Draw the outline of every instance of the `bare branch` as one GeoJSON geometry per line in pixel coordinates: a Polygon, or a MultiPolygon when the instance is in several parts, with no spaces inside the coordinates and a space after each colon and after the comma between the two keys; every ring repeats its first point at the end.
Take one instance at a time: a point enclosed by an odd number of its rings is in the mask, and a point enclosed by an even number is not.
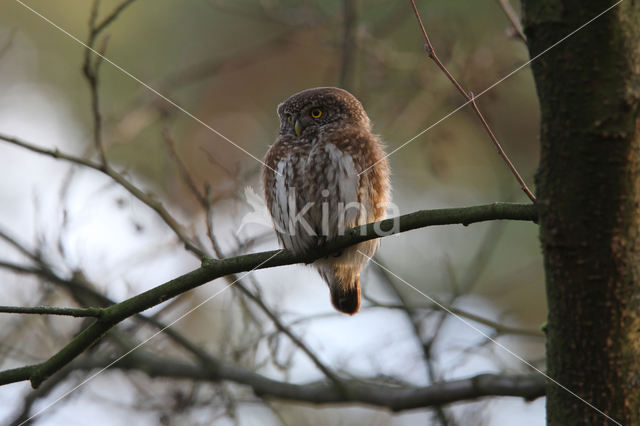
{"type": "Polygon", "coordinates": [[[470,91],[469,96],[472,106],[477,115],[481,121],[490,138],[494,143],[500,155],[504,160],[507,165],[518,181],[522,189],[527,195],[534,203],[536,199],[532,192],[531,192],[522,178],[509,158],[504,151],[496,137],[482,114],[476,104],[474,95],[470,91]]]}
{"type": "Polygon", "coordinates": [[[63,383],[68,379],[70,374],[75,370],[73,363],[72,363],[54,375],[44,384],[40,388],[25,395],[22,405],[11,422],[7,422],[7,424],[16,425],[31,425],[29,412],[37,401],[47,396],[59,385],[63,383]]]}
{"type": "Polygon", "coordinates": [[[515,34],[523,41],[526,43],[527,39],[523,31],[522,25],[518,16],[516,12],[513,8],[508,0],[497,0],[503,11],[507,17],[511,24],[515,34]]]}
{"type": "MultiPolygon", "coordinates": [[[[284,334],[297,346],[301,349],[314,364],[325,376],[336,384],[340,382],[338,376],[316,356],[314,352],[297,336],[283,322],[264,302],[261,298],[250,291],[245,284],[243,279],[234,274],[225,277],[228,283],[233,283],[235,288],[239,289],[241,293],[259,307],[268,317],[280,332],[284,334]]],[[[208,233],[215,252],[218,257],[223,259],[224,255],[213,231],[212,214],[212,207],[207,199],[205,209],[207,212],[207,223],[208,233]]]]}
{"type": "MultiPolygon", "coordinates": [[[[204,252],[191,241],[183,232],[182,228],[161,204],[144,193],[115,171],[108,163],[102,164],[63,153],[57,150],[48,150],[20,140],[0,134],[0,139],[35,152],[55,158],[64,160],[99,171],[107,175],[122,186],[137,198],[158,213],[165,222],[171,228],[190,251],[200,257],[204,257],[204,252]]],[[[260,307],[274,323],[278,329],[284,333],[309,356],[312,361],[326,376],[335,378],[335,374],[318,359],[308,347],[287,328],[267,306],[258,298],[246,289],[242,282],[232,275],[227,281],[232,282],[248,297],[260,307]]],[[[199,201],[204,201],[205,210],[210,214],[210,206],[207,198],[197,197],[199,201]]],[[[221,258],[222,254],[213,237],[214,248],[221,258]]],[[[210,238],[212,238],[212,229],[209,229],[210,238]]],[[[276,253],[271,251],[270,256],[276,253]]],[[[211,227],[209,221],[207,227],[211,227]]]]}
{"type": "MultiPolygon", "coordinates": [[[[94,0],[89,21],[89,37],[87,41],[87,46],[84,57],[83,72],[88,82],[90,90],[91,108],[93,119],[93,141],[102,164],[106,164],[106,158],[102,140],[102,119],[99,107],[98,82],[98,72],[100,63],[97,59],[92,67],[91,57],[91,53],[95,42],[96,34],[94,27],[98,12],[99,4],[99,0],[94,0]]],[[[104,47],[106,50],[106,43],[104,47]]]]}
{"type": "Polygon", "coordinates": [[[115,7],[113,11],[107,16],[98,24],[93,27],[93,33],[95,37],[116,19],[123,10],[134,2],[136,0],[126,0],[122,2],[122,3],[115,7]]]}
{"type": "MultiPolygon", "coordinates": [[[[313,351],[283,323],[280,319],[264,302],[260,297],[249,291],[242,278],[230,273],[224,277],[229,284],[240,290],[243,294],[260,308],[274,324],[278,330],[285,334],[295,345],[299,347],[324,375],[335,383],[340,384],[337,375],[317,357],[313,351]]],[[[198,189],[193,178],[182,161],[177,153],[172,139],[169,132],[165,131],[164,136],[167,143],[181,173],[183,179],[195,197],[200,203],[206,213],[206,218],[207,232],[213,248],[216,255],[219,259],[225,257],[215,235],[213,228],[213,206],[210,199],[210,186],[206,187],[205,195],[201,194],[198,189]]]]}
{"type": "MultiPolygon", "coordinates": [[[[333,404],[350,402],[386,408],[395,411],[441,406],[461,401],[467,401],[492,396],[507,396],[524,398],[527,402],[545,395],[545,379],[539,375],[517,375],[511,376],[492,374],[483,374],[467,378],[448,381],[423,387],[394,386],[381,384],[371,384],[358,380],[344,380],[342,384],[343,392],[330,382],[315,382],[300,384],[295,384],[271,379],[240,366],[222,362],[216,369],[192,364],[184,361],[156,355],[140,349],[114,364],[111,358],[92,357],[79,359],[70,364],[53,377],[42,389],[47,393],[71,372],[81,370],[89,371],[107,367],[112,370],[133,371],[141,371],[151,377],[182,379],[213,382],[230,381],[249,386],[256,395],[263,399],[273,399],[320,404],[333,404]]],[[[39,388],[37,395],[43,395],[39,388]]]]}
{"type": "MultiPolygon", "coordinates": [[[[489,396],[513,396],[532,400],[545,395],[545,378],[539,375],[506,376],[491,374],[484,374],[468,378],[449,381],[422,387],[403,387],[375,384],[368,384],[358,380],[346,380],[341,383],[346,392],[342,392],[329,382],[315,382],[303,384],[293,384],[271,379],[239,366],[223,363],[215,370],[209,370],[177,360],[173,360],[140,351],[118,362],[112,367],[127,370],[140,370],[152,377],[167,377],[214,381],[227,380],[250,386],[255,394],[263,398],[273,398],[318,404],[325,404],[353,402],[382,407],[395,411],[444,405],[459,401],[466,401],[489,396]]],[[[104,361],[83,359],[73,363],[76,368],[91,369],[103,367],[108,364],[109,360],[104,361]]]]}
{"type": "Polygon", "coordinates": [[[100,0],[94,0],[89,21],[89,34],[86,45],[83,68],[83,72],[89,84],[91,100],[91,107],[93,118],[93,134],[94,144],[98,152],[101,163],[106,165],[107,162],[102,137],[102,117],[99,106],[98,77],[98,73],[106,47],[108,36],[104,38],[101,46],[98,50],[99,55],[92,64],[91,59],[94,45],[98,36],[108,25],[112,23],[123,10],[135,0],[126,0],[119,5],[102,21],[96,25],[97,18],[100,0]]]}
{"type": "Polygon", "coordinates": [[[98,308],[70,308],[47,306],[28,307],[6,306],[0,306],[0,313],[29,314],[52,315],[56,315],[78,317],[100,317],[102,313],[102,309],[98,308]]]}
{"type": "Polygon", "coordinates": [[[175,143],[169,129],[165,128],[162,133],[165,141],[169,149],[170,153],[176,164],[184,182],[195,197],[202,206],[206,206],[208,203],[208,197],[202,194],[196,185],[195,180],[178,154],[175,147],[175,143]]]}
{"type": "Polygon", "coordinates": [[[506,154],[486,121],[475,104],[474,98],[472,93],[468,93],[453,76],[439,59],[432,45],[419,13],[414,0],[410,0],[412,7],[425,41],[425,49],[428,55],[453,84],[460,93],[464,96],[468,103],[472,104],[475,112],[481,120],[483,126],[488,133],[492,141],[495,145],[500,155],[503,159],[520,184],[522,189],[531,200],[535,203],[535,197],[517,171],[506,154]]]}
{"type": "Polygon", "coordinates": [[[6,135],[0,134],[0,139],[13,144],[37,153],[57,159],[61,159],[85,167],[96,170],[108,176],[120,185],[135,197],[155,211],[178,237],[185,246],[185,248],[200,257],[204,255],[203,251],[186,235],[182,227],[171,215],[165,208],[162,203],[156,200],[138,188],[113,169],[109,164],[102,164],[61,152],[57,149],[52,150],[39,147],[33,144],[6,135]]]}
{"type": "Polygon", "coordinates": [[[5,231],[0,229],[0,238],[8,243],[16,249],[21,253],[33,261],[38,262],[39,259],[36,253],[33,253],[29,250],[14,237],[10,235],[5,231]]]}
{"type": "MultiPolygon", "coordinates": [[[[374,264],[377,270],[384,279],[386,285],[394,294],[400,302],[398,309],[402,310],[411,324],[415,340],[421,349],[427,375],[430,384],[438,382],[433,359],[432,344],[437,334],[427,340],[423,339],[422,334],[422,322],[417,310],[412,308],[409,300],[396,286],[395,282],[386,269],[379,266],[380,262],[374,264]]],[[[442,426],[447,426],[449,423],[447,413],[442,406],[434,406],[435,415],[442,426]]],[[[436,333],[441,329],[438,326],[436,333]]],[[[383,305],[376,303],[377,307],[383,305]]]]}
{"type": "Polygon", "coordinates": [[[298,263],[309,263],[357,243],[381,237],[380,232],[390,235],[432,225],[459,224],[467,225],[480,221],[504,219],[536,221],[537,211],[535,205],[495,203],[493,204],[462,208],[421,211],[350,229],[345,234],[308,253],[298,256],[284,250],[264,252],[217,260],[213,259],[204,259],[201,267],[147,291],[104,309],[101,317],[79,334],[57,353],[44,362],[26,369],[22,368],[0,372],[0,385],[22,380],[31,380],[33,386],[37,388],[45,379],[69,363],[77,356],[101,338],[110,328],[129,317],[159,304],[169,299],[220,277],[239,272],[298,263]]]}

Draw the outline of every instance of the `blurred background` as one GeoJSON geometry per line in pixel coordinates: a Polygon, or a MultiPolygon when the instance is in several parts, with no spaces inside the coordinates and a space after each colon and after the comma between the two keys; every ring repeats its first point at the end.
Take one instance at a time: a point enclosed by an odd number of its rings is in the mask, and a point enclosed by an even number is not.
{"type": "MultiPolygon", "coordinates": [[[[260,163],[242,150],[261,160],[278,133],[277,105],[293,93],[315,86],[341,86],[358,96],[390,152],[421,133],[391,157],[393,200],[400,215],[421,209],[478,205],[498,201],[528,201],[468,106],[422,133],[465,101],[424,52],[422,36],[408,2],[333,0],[193,0],[188,2],[139,0],[130,2],[98,36],[93,46],[127,73],[105,61],[98,64],[95,90],[104,152],[112,168],[164,207],[209,256],[228,256],[277,248],[271,227],[245,219],[261,203],[260,163]],[[194,119],[136,81],[144,82],[200,120],[194,119]],[[207,125],[224,135],[243,150],[211,131],[207,125]]],[[[92,290],[117,302],[198,267],[199,260],[154,211],[101,172],[50,158],[0,140],[0,232],[5,236],[0,243],[0,305],[88,306],[66,282],[79,277],[92,290]],[[5,264],[35,265],[62,279],[18,272],[5,264]]],[[[392,275],[370,264],[363,274],[364,309],[354,317],[339,315],[330,306],[328,289],[313,270],[297,265],[257,271],[244,278],[244,285],[324,362],[347,377],[409,385],[422,385],[485,373],[526,374],[530,369],[459,320],[434,308],[431,302],[392,275]]],[[[143,372],[112,370],[99,375],[33,420],[37,424],[129,424],[270,424],[467,425],[544,424],[544,399],[494,398],[397,413],[362,405],[314,405],[258,398],[244,385],[150,378],[143,372]]],[[[487,319],[472,324],[533,364],[544,367],[544,340],[539,330],[546,317],[543,275],[536,225],[517,222],[488,223],[428,228],[384,238],[376,260],[421,291],[460,311],[487,319]]],[[[95,147],[92,88],[83,72],[86,49],[69,35],[87,42],[93,2],[72,0],[25,0],[41,17],[18,2],[4,2],[0,19],[0,134],[95,162],[100,159],[95,147]]],[[[272,323],[266,311],[234,287],[200,307],[171,327],[219,357],[278,380],[305,383],[324,377],[306,355],[272,323]]],[[[478,94],[528,60],[526,45],[514,33],[498,1],[433,1],[417,3],[437,54],[466,89],[478,94]]],[[[531,72],[526,67],[481,96],[477,103],[515,165],[530,187],[538,160],[538,107],[531,72]]],[[[78,318],[0,315],[0,360],[2,370],[45,360],[70,340],[84,324],[78,318]]],[[[44,392],[34,394],[27,382],[0,387],[0,421],[9,423],[45,407],[89,376],[88,371],[75,371],[44,392]]],[[[221,278],[146,312],[168,324],[229,284],[221,278]]],[[[105,355],[123,353],[122,339],[139,342],[155,332],[131,319],[90,351],[105,355]]],[[[162,334],[145,345],[148,350],[185,357],[184,352],[162,334]]],[[[123,1],[102,0],[95,21],[100,23],[123,1]]]]}

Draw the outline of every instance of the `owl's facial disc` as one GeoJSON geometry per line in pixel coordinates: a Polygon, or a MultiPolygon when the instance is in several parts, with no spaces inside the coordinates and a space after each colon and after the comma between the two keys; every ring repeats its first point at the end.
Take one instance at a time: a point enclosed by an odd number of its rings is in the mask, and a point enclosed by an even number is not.
{"type": "Polygon", "coordinates": [[[319,132],[324,126],[336,124],[363,126],[368,129],[370,128],[369,120],[360,103],[353,95],[339,88],[327,87],[318,87],[300,92],[293,95],[278,106],[277,111],[281,121],[280,134],[311,137],[314,133],[319,132]]]}
{"type": "Polygon", "coordinates": [[[324,113],[325,109],[323,106],[318,106],[317,102],[303,107],[298,111],[281,111],[281,133],[284,134],[288,133],[295,134],[298,138],[308,128],[316,128],[330,121],[330,114],[324,113]]]}

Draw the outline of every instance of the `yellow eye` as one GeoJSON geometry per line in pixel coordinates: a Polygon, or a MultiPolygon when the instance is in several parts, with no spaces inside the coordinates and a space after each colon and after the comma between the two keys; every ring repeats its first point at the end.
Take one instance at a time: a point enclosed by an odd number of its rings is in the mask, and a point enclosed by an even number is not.
{"type": "Polygon", "coordinates": [[[311,114],[312,118],[316,119],[321,117],[322,115],[322,110],[318,108],[314,108],[311,110],[311,114]]]}

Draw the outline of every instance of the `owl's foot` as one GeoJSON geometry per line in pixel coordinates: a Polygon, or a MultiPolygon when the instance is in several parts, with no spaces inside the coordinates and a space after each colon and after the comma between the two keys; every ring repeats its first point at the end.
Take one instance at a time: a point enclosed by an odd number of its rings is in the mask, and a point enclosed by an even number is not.
{"type": "MultiPolygon", "coordinates": [[[[325,236],[319,236],[317,242],[317,246],[320,247],[324,246],[327,242],[327,237],[325,236]]],[[[341,250],[337,252],[325,257],[325,258],[334,257],[336,258],[341,256],[342,254],[342,250],[341,250]]]]}
{"type": "MultiPolygon", "coordinates": [[[[326,244],[327,240],[326,236],[319,235],[315,235],[315,244],[308,248],[308,252],[311,253],[315,251],[315,248],[320,248],[322,247],[326,244]]],[[[310,262],[305,262],[306,265],[310,265],[315,261],[308,261],[310,262]]]]}
{"type": "MultiPolygon", "coordinates": [[[[315,247],[320,248],[326,245],[326,244],[328,240],[326,236],[322,235],[317,235],[316,238],[315,243],[315,247]]],[[[326,260],[330,257],[332,257],[336,258],[341,256],[343,252],[341,249],[340,251],[324,257],[326,260]]],[[[306,264],[308,265],[314,262],[307,262],[306,264]]]]}
{"type": "Polygon", "coordinates": [[[323,235],[320,235],[316,237],[316,245],[317,247],[321,247],[325,245],[327,241],[327,237],[323,235]]]}

